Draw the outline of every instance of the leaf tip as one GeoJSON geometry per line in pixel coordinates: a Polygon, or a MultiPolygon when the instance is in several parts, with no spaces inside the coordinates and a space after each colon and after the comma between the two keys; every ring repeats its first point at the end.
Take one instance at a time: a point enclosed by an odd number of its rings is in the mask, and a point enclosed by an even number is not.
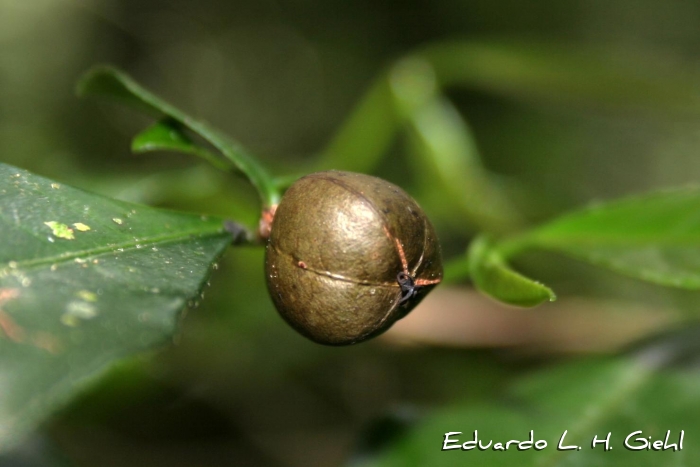
{"type": "Polygon", "coordinates": [[[495,243],[486,236],[476,237],[468,251],[468,260],[470,267],[470,274],[477,289],[489,296],[501,302],[511,305],[522,307],[533,307],[548,301],[551,302],[556,300],[556,296],[550,288],[519,273],[511,268],[500,253],[495,243]]]}
{"type": "Polygon", "coordinates": [[[101,64],[92,67],[83,73],[78,80],[76,84],[75,90],[77,97],[84,97],[94,93],[95,83],[99,82],[100,79],[106,76],[112,76],[119,72],[114,66],[107,64],[101,64]]]}

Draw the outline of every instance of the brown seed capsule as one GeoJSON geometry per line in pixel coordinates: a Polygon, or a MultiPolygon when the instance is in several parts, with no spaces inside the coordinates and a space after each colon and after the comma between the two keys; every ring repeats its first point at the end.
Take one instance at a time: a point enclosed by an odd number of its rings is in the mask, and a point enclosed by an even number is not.
{"type": "Polygon", "coordinates": [[[416,202],[400,188],[379,178],[350,172],[329,171],[311,174],[300,179],[288,189],[276,211],[266,251],[266,271],[268,288],[277,309],[283,318],[300,333],[319,343],[331,345],[343,345],[357,343],[386,331],[394,322],[407,314],[442,278],[442,266],[439,244],[432,225],[416,202]]]}

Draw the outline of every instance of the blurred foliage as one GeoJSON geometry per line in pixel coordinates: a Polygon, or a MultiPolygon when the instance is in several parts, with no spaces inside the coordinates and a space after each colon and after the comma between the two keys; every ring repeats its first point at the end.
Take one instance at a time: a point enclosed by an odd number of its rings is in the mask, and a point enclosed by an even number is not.
{"type": "Polygon", "coordinates": [[[408,465],[454,466],[464,465],[465,458],[476,457],[482,465],[560,466],[577,465],[615,466],[620,465],[656,466],[696,465],[699,455],[694,442],[685,438],[698,426],[697,391],[698,373],[691,367],[697,363],[697,328],[690,332],[674,336],[670,341],[661,339],[622,357],[584,360],[531,374],[509,389],[505,404],[487,400],[480,405],[453,406],[448,410],[441,410],[419,421],[411,432],[373,460],[362,465],[400,466],[408,465]],[[449,449],[432,449],[432,434],[444,428],[455,432],[441,447],[453,447],[449,449]],[[527,441],[532,436],[529,449],[519,450],[514,446],[499,453],[496,443],[504,447],[509,440],[527,441]],[[657,448],[640,453],[647,445],[660,440],[667,451],[657,448]],[[464,441],[474,441],[471,451],[463,451],[460,446],[464,441]],[[682,435],[683,450],[674,453],[672,445],[680,447],[682,435]],[[531,442],[541,445],[541,449],[534,449],[531,442]],[[625,442],[634,449],[625,449],[625,442]],[[469,430],[461,426],[469,424],[469,430]]]}
{"type": "MultiPolygon", "coordinates": [[[[684,1],[544,0],[537,2],[462,0],[423,2],[264,1],[0,0],[0,161],[118,199],[226,217],[254,225],[259,209],[256,193],[238,177],[222,174],[196,159],[175,153],[131,155],[129,140],[151,122],[130,111],[77,100],[72,92],[77,78],[94,63],[114,63],[177,106],[211,122],[262,158],[276,175],[287,177],[322,165],[368,171],[401,185],[419,201],[438,229],[446,259],[461,257],[477,231],[512,232],[588,203],[697,181],[699,172],[697,63],[699,4],[684,1]],[[488,200],[470,199],[475,175],[494,191],[488,200]],[[361,109],[368,100],[388,105],[375,105],[370,116],[361,109]]],[[[46,426],[45,433],[2,461],[4,465],[21,465],[34,442],[61,450],[73,465],[188,466],[330,466],[386,459],[419,465],[428,448],[439,452],[444,433],[454,429],[466,432],[512,422],[515,438],[527,436],[525,429],[574,429],[559,417],[580,417],[573,406],[607,389],[601,384],[570,398],[566,384],[637,373],[636,361],[614,357],[557,367],[570,336],[611,332],[613,346],[587,350],[602,352],[674,325],[683,328],[697,317],[697,293],[651,285],[553,255],[527,253],[511,260],[515,268],[550,285],[563,300],[539,308],[570,312],[564,297],[578,296],[588,312],[564,338],[545,327],[519,329],[533,338],[514,342],[496,324],[476,320],[473,308],[483,306],[461,293],[459,321],[450,322],[429,299],[403,321],[429,316],[422,330],[436,332],[427,346],[418,332],[394,332],[363,346],[329,350],[298,337],[277,315],[265,292],[261,249],[230,249],[201,306],[188,314],[176,345],[151,356],[127,362],[46,426]],[[474,335],[493,335],[489,345],[463,338],[458,345],[439,329],[474,324],[474,335]],[[540,410],[536,419],[507,405],[515,396],[522,405],[540,410]],[[566,406],[560,409],[540,405],[550,396],[566,406]],[[645,319],[650,324],[631,336],[626,330],[645,319]],[[615,311],[600,306],[600,299],[616,299],[615,311]],[[631,303],[644,303],[649,313],[637,313],[631,303]]],[[[664,382],[652,382],[635,400],[633,413],[642,417],[665,412],[664,395],[682,393],[670,414],[697,424],[696,366],[690,365],[664,382]]],[[[480,453],[450,453],[447,458],[468,461],[480,453]]],[[[604,423],[599,432],[628,429],[625,424],[604,423]]],[[[509,311],[494,306],[489,313],[504,320],[509,311]]],[[[53,465],[49,456],[32,464],[53,465]]],[[[642,459],[648,463],[671,452],[642,459]]],[[[527,460],[514,454],[515,466],[527,460]]],[[[456,277],[464,264],[453,264],[456,277]]]]}

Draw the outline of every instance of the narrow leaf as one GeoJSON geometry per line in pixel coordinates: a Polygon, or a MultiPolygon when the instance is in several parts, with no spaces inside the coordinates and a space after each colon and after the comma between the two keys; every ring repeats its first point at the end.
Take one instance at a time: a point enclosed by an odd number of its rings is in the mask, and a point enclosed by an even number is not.
{"type": "Polygon", "coordinates": [[[556,251],[617,271],[626,275],[663,285],[689,289],[700,289],[700,188],[688,188],[650,194],[606,203],[564,216],[531,232],[523,240],[523,246],[534,246],[544,249],[556,251]]]}
{"type": "Polygon", "coordinates": [[[398,132],[405,127],[411,129],[409,142],[415,150],[418,170],[429,173],[426,183],[431,191],[438,189],[445,192],[439,195],[444,206],[446,199],[450,209],[460,210],[472,224],[489,231],[505,231],[517,228],[521,218],[503,188],[483,166],[471,130],[460,114],[438,89],[434,70],[429,62],[421,58],[410,57],[398,61],[377,79],[334,138],[320,156],[315,168],[321,170],[332,168],[364,172],[372,170],[386,153],[398,132]]]}
{"type": "Polygon", "coordinates": [[[376,81],[366,93],[339,130],[320,155],[314,166],[314,170],[326,170],[331,169],[361,172],[370,172],[377,165],[395,137],[402,120],[397,111],[388,76],[383,72],[376,81]]]}
{"type": "Polygon", "coordinates": [[[444,189],[444,202],[452,203],[467,219],[481,230],[492,232],[514,230],[522,221],[519,214],[503,188],[497,181],[495,177],[484,168],[475,140],[470,128],[454,106],[444,97],[439,95],[427,100],[423,105],[413,109],[409,122],[413,137],[411,141],[415,146],[422,170],[433,178],[422,177],[432,182],[429,189],[444,189]]]}
{"type": "Polygon", "coordinates": [[[208,125],[191,117],[175,107],[156,96],[141,86],[126,74],[112,67],[106,66],[99,66],[87,72],[80,81],[77,88],[79,95],[84,96],[93,95],[109,97],[140,110],[159,117],[167,117],[199,135],[210,143],[227,159],[246,176],[258,191],[265,205],[270,206],[279,202],[279,195],[271,177],[257,160],[251,155],[239,144],[233,141],[208,125]]]}
{"type": "Polygon", "coordinates": [[[180,311],[199,295],[211,267],[230,242],[230,237],[223,229],[222,219],[169,212],[109,199],[69,187],[0,163],[0,231],[4,234],[0,246],[0,437],[0,452],[7,449],[119,359],[167,342],[175,332],[180,311]]]}
{"type": "Polygon", "coordinates": [[[191,139],[182,131],[182,126],[171,119],[166,118],[149,127],[133,138],[131,148],[133,152],[138,153],[169,150],[185,153],[197,156],[202,158],[221,170],[230,170],[231,167],[224,161],[206,149],[193,143],[191,139]]]}
{"type": "Polygon", "coordinates": [[[511,269],[500,254],[486,237],[479,237],[472,242],[468,252],[468,258],[470,275],[475,285],[479,290],[495,299],[508,304],[526,307],[536,306],[546,301],[553,301],[557,298],[551,289],[522,275],[511,269]]]}
{"type": "Polygon", "coordinates": [[[652,53],[641,53],[637,50],[629,50],[611,54],[609,48],[584,47],[580,44],[567,44],[536,41],[474,40],[435,42],[420,49],[414,55],[430,62],[442,87],[467,86],[505,95],[537,101],[550,101],[617,109],[648,109],[679,113],[697,113],[697,78],[690,69],[680,69],[671,77],[662,65],[664,61],[652,53]]]}

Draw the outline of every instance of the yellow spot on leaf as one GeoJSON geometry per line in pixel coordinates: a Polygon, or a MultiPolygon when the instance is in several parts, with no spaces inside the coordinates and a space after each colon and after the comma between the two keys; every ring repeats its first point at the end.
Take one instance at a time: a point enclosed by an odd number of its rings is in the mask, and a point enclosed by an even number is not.
{"type": "Polygon", "coordinates": [[[98,298],[96,294],[92,292],[86,290],[82,290],[76,293],[76,295],[83,300],[87,302],[96,302],[98,298]]]}
{"type": "Polygon", "coordinates": [[[61,323],[67,326],[74,327],[78,325],[80,321],[79,318],[73,315],[66,313],[62,315],[60,319],[61,323]]]}
{"type": "Polygon", "coordinates": [[[73,240],[75,238],[72,229],[65,224],[54,221],[43,222],[52,230],[52,233],[55,237],[69,240],[73,240]]]}
{"type": "Polygon", "coordinates": [[[112,219],[116,224],[121,225],[123,223],[122,219],[118,218],[114,218],[112,219]]]}
{"type": "Polygon", "coordinates": [[[83,232],[91,230],[91,229],[88,225],[81,223],[77,222],[79,223],[74,223],[73,226],[79,231],[83,232]]]}
{"type": "Polygon", "coordinates": [[[61,316],[60,320],[62,324],[73,327],[78,325],[83,320],[91,319],[98,315],[95,306],[85,301],[80,301],[76,300],[71,302],[67,305],[66,312],[61,316]]]}

